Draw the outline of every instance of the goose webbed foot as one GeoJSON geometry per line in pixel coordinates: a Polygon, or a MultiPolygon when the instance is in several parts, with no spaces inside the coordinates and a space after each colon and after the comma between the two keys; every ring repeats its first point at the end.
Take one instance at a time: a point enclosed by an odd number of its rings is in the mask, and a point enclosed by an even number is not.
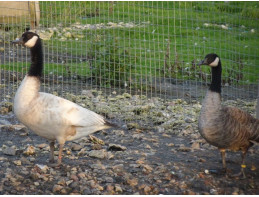
{"type": "Polygon", "coordinates": [[[53,160],[51,157],[49,160],[50,165],[51,164],[55,163],[54,157],[53,160]]]}
{"type": "Polygon", "coordinates": [[[242,150],[241,156],[242,158],[241,169],[239,173],[235,174],[234,174],[230,177],[236,178],[240,177],[240,179],[246,179],[246,176],[244,171],[246,167],[245,162],[245,157],[247,153],[248,149],[247,147],[246,149],[242,150]]]}
{"type": "Polygon", "coordinates": [[[61,162],[56,162],[58,163],[49,163],[49,167],[60,167],[61,166],[61,162]]]}
{"type": "Polygon", "coordinates": [[[246,174],[245,176],[244,168],[246,168],[246,166],[242,164],[241,167],[241,171],[238,173],[231,175],[232,178],[235,178],[246,179],[246,174]]]}
{"type": "Polygon", "coordinates": [[[225,168],[222,168],[218,169],[210,169],[208,170],[210,174],[223,175],[228,173],[229,169],[225,168]]]}

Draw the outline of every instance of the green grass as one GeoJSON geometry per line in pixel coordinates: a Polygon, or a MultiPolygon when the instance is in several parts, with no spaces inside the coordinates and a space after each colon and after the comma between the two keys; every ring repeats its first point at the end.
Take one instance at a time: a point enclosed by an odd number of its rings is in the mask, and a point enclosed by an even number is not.
{"type": "MultiPolygon", "coordinates": [[[[131,78],[145,78],[146,76],[161,77],[170,77],[182,79],[195,79],[195,75],[185,72],[192,69],[192,61],[201,59],[208,53],[215,52],[221,57],[223,65],[223,77],[226,81],[232,78],[233,84],[242,73],[242,78],[238,83],[256,83],[259,75],[259,44],[258,37],[259,25],[258,21],[259,17],[259,8],[257,2],[116,2],[112,3],[108,2],[50,2],[40,1],[41,13],[41,25],[47,27],[55,27],[62,24],[65,28],[77,22],[81,24],[96,24],[112,22],[118,23],[122,22],[126,23],[131,22],[140,26],[132,28],[99,29],[85,30],[77,30],[77,34],[85,36],[79,40],[71,39],[62,42],[56,34],[50,41],[44,41],[45,48],[52,50],[51,53],[61,54],[65,53],[72,57],[67,64],[71,71],[83,76],[92,74],[90,69],[89,61],[81,63],[76,57],[88,58],[89,54],[96,58],[104,56],[94,54],[102,54],[105,50],[108,55],[112,56],[115,54],[108,54],[114,40],[118,43],[119,48],[117,53],[122,53],[125,49],[130,57],[125,64],[131,68],[131,78]],[[228,29],[222,29],[219,25],[228,25],[228,29]],[[204,26],[205,23],[214,24],[208,27],[204,26]],[[250,31],[254,29],[254,34],[250,31]]],[[[56,64],[45,63],[45,74],[55,71],[58,74],[66,74],[64,66],[56,64]]],[[[109,57],[104,59],[95,59],[92,66],[99,65],[101,61],[109,61],[109,57]]],[[[204,67],[202,70],[208,73],[210,70],[204,67]]],[[[199,69],[191,71],[196,74],[199,69]]],[[[122,55],[117,58],[123,58],[122,55]]]]}

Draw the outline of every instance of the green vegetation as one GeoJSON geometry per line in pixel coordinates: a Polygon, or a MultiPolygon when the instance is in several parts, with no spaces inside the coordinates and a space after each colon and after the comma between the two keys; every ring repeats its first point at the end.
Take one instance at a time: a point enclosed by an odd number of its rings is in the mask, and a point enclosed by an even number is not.
{"type": "Polygon", "coordinates": [[[82,25],[87,24],[102,24],[107,27],[110,22],[118,24],[122,22],[131,26],[109,28],[75,28],[67,31],[75,31],[80,37],[75,36],[64,40],[60,39],[59,33],[55,33],[50,40],[44,42],[45,48],[53,54],[66,54],[66,66],[47,62],[45,73],[55,72],[65,75],[72,72],[78,75],[93,77],[98,85],[117,85],[121,86],[124,80],[139,83],[144,79],[149,79],[156,77],[184,79],[201,80],[208,80],[209,75],[205,77],[205,73],[209,74],[210,70],[206,67],[198,68],[194,64],[208,53],[217,53],[221,58],[224,66],[223,75],[224,82],[230,84],[237,83],[248,84],[257,82],[259,74],[259,55],[258,27],[259,11],[258,2],[130,2],[51,2],[41,1],[40,5],[41,11],[41,25],[46,28],[53,27],[61,28],[60,32],[74,24],[82,25]],[[68,66],[71,72],[65,71],[68,66]],[[86,60],[81,63],[80,58],[86,60]]]}

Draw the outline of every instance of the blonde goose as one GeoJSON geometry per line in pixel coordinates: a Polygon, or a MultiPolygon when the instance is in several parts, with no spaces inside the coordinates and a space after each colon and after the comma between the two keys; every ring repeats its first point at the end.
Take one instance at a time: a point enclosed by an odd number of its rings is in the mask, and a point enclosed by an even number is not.
{"type": "Polygon", "coordinates": [[[43,54],[41,40],[38,35],[32,32],[25,32],[20,39],[13,41],[14,44],[20,44],[30,48],[31,56],[31,65],[27,75],[24,78],[15,95],[14,102],[14,112],[19,121],[36,133],[36,134],[49,140],[50,142],[50,166],[59,166],[61,162],[63,147],[66,141],[75,140],[100,130],[110,128],[116,126],[106,121],[102,116],[101,116],[70,101],[54,95],[42,92],[39,92],[40,86],[40,80],[43,68],[43,54]],[[54,149],[55,141],[59,142],[59,151],[58,162],[54,164],[54,149]]]}
{"type": "Polygon", "coordinates": [[[242,175],[245,179],[244,167],[245,169],[245,156],[248,150],[253,144],[253,142],[259,142],[259,119],[254,118],[249,114],[237,108],[231,107],[221,106],[221,74],[222,70],[220,58],[217,54],[208,54],[203,61],[200,62],[199,65],[207,65],[211,67],[212,73],[212,81],[208,91],[203,102],[199,118],[198,124],[198,128],[201,135],[207,142],[219,148],[222,158],[223,169],[226,173],[226,168],[225,153],[226,149],[237,151],[238,150],[242,150],[242,157],[241,172],[237,175],[242,175]]]}

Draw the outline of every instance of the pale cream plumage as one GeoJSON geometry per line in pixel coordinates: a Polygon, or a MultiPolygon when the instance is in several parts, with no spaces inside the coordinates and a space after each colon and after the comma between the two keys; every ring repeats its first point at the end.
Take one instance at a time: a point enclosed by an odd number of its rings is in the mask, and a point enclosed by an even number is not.
{"type": "Polygon", "coordinates": [[[47,93],[39,92],[40,86],[40,77],[43,66],[43,64],[40,39],[37,39],[38,35],[31,32],[25,32],[20,40],[16,41],[26,46],[28,42],[31,49],[32,59],[32,64],[29,73],[26,75],[16,93],[14,100],[14,112],[19,121],[36,133],[36,134],[49,140],[50,144],[51,155],[50,159],[53,163],[54,158],[53,154],[54,148],[54,142],[57,140],[60,145],[59,158],[57,166],[61,164],[61,157],[63,146],[66,141],[75,140],[100,130],[113,127],[114,125],[107,122],[103,117],[68,100],[47,93]],[[36,44],[40,45],[37,52],[36,44]]]}

